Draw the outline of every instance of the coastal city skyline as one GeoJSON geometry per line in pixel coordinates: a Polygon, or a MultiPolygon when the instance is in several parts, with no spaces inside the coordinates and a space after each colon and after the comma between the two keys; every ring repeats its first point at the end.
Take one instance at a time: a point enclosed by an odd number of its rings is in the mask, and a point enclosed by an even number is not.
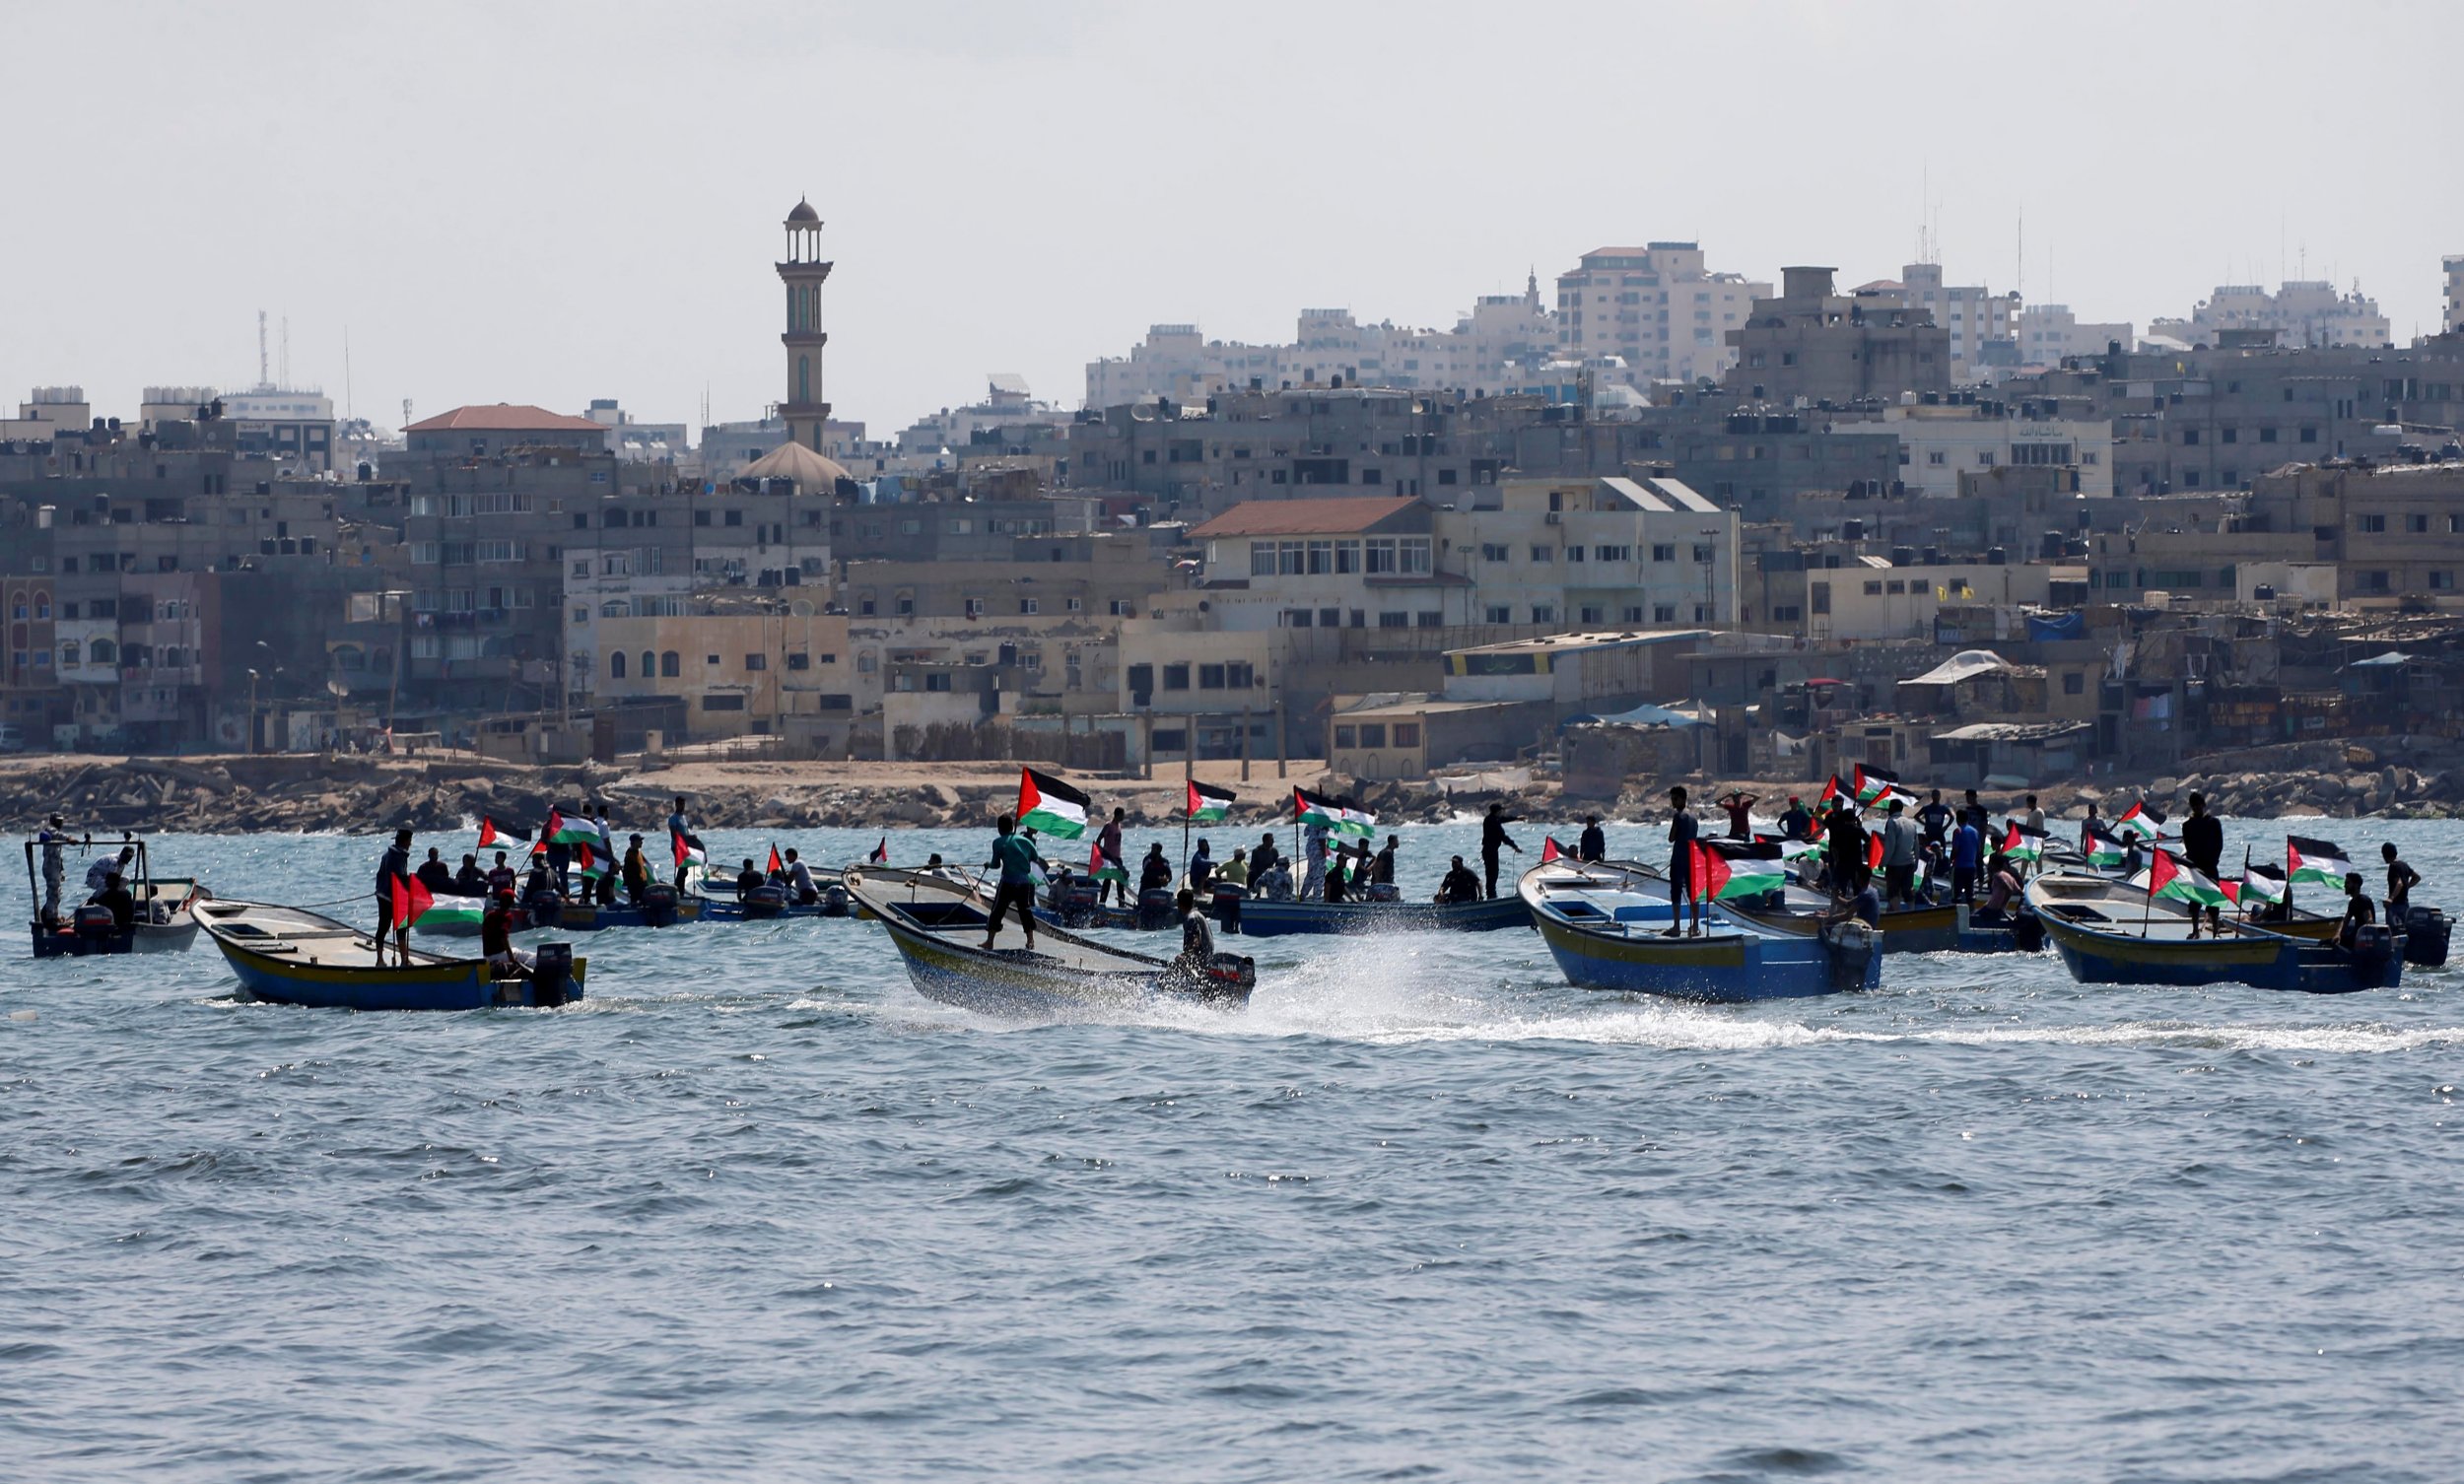
{"type": "MultiPolygon", "coordinates": [[[[433,53],[446,30],[348,13],[318,26],[280,93],[198,87],[202,62],[280,22],[277,8],[231,27],[141,6],[101,82],[34,77],[3,105],[23,128],[74,117],[80,151],[140,156],[156,138],[282,179],[275,208],[203,172],[163,171],[88,204],[91,237],[0,237],[0,270],[30,286],[0,356],[0,386],[78,384],[99,407],[133,412],[145,385],[256,383],[259,311],[268,315],[266,368],[382,428],[464,402],[529,401],[576,413],[597,396],[663,423],[750,419],[779,399],[757,346],[773,292],[739,265],[769,242],[779,195],[805,196],[829,225],[832,403],[878,434],[976,395],[986,372],[1017,372],[1042,400],[1079,406],[1087,362],[1124,354],[1155,324],[1194,324],[1208,340],[1286,341],[1304,308],[1342,306],[1361,323],[1446,330],[1479,299],[1549,285],[1595,247],[1657,240],[1698,241],[1714,268],[1768,282],[1798,262],[1837,266],[1843,286],[1895,277],[1908,262],[2100,324],[2184,315],[2221,286],[2317,282],[2375,301],[2398,345],[2440,324],[2438,257],[2464,241],[2464,219],[2382,156],[2349,159],[2289,111],[2220,109],[2178,117],[2145,149],[2125,120],[2135,92],[2086,26],[2049,38],[2012,18],[1914,8],[1883,33],[1807,6],[1745,10],[1729,25],[1681,10],[1578,14],[1562,30],[1586,40],[1549,64],[1552,89],[1459,120],[1434,99],[1482,33],[1474,12],[1442,9],[1408,30],[1358,17],[1312,18],[1325,42],[1268,67],[1260,34],[1188,45],[1169,20],[1095,6],[1037,21],[952,4],[894,21],[852,7],[773,28],[784,13],[734,9],[673,49],[643,45],[627,11],[528,12],[499,23],[500,47],[457,69],[433,53]],[[1906,84],[1858,101],[1847,152],[1807,116],[1738,102],[1876,66],[1905,72],[1906,84]],[[1981,77],[2040,77],[2045,107],[2065,101],[2057,148],[2023,146],[1988,111],[1981,77]],[[1728,60],[1708,70],[1648,61],[1649,105],[1620,103],[1613,59],[1703,52],[1728,60]],[[735,109],[625,110],[620,98],[665,81],[688,100],[730,90],[735,109]],[[580,50],[593,65],[556,74],[520,71],[520,57],[552,45],[580,50]],[[1085,193],[1097,167],[1126,177],[1128,209],[1085,193]],[[1390,130],[1413,148],[1358,147],[1390,130]],[[2103,169],[2107,147],[2145,168],[2103,169]]],[[[2212,35],[2187,12],[2133,19],[2197,48],[2202,71],[2224,78],[2264,70],[2298,12],[2260,6],[2212,35]]],[[[2355,55],[2440,44],[2457,27],[2442,11],[2365,14],[2341,46],[2355,55]]],[[[2435,126],[2416,93],[2396,92],[2389,131],[2435,126]]],[[[1487,63],[1508,91],[1525,68],[1487,63]]]]}

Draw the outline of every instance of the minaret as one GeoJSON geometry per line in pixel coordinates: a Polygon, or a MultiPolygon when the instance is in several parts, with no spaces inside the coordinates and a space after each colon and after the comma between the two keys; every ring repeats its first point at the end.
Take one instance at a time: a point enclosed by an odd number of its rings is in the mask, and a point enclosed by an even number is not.
{"type": "Polygon", "coordinates": [[[823,223],[808,201],[801,200],[786,218],[787,259],[775,265],[787,292],[786,329],[781,338],[786,349],[787,388],[779,413],[787,424],[788,439],[818,451],[822,450],[830,406],[824,398],[823,354],[828,336],[822,328],[822,288],[834,265],[819,258],[823,223]]]}

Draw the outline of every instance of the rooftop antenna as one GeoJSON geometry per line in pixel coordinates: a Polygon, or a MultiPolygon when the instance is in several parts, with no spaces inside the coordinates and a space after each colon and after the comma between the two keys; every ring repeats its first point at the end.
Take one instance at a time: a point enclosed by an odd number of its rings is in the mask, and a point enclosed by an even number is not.
{"type": "Polygon", "coordinates": [[[2024,304],[2024,213],[2022,205],[2018,211],[2017,243],[2017,280],[2015,284],[2015,291],[2019,293],[2024,304]]]}
{"type": "Polygon", "coordinates": [[[259,346],[259,368],[258,390],[270,389],[270,368],[267,335],[267,312],[261,308],[258,312],[259,346]]]}
{"type": "Polygon", "coordinates": [[[287,389],[291,384],[291,375],[289,364],[289,339],[287,312],[282,322],[280,368],[282,375],[280,384],[287,389]]]}
{"type": "Polygon", "coordinates": [[[346,422],[353,418],[352,373],[349,330],[346,324],[344,334],[346,398],[346,422]]]}
{"type": "Polygon", "coordinates": [[[407,431],[413,420],[413,404],[411,399],[406,397],[401,401],[401,409],[402,427],[407,431]]]}

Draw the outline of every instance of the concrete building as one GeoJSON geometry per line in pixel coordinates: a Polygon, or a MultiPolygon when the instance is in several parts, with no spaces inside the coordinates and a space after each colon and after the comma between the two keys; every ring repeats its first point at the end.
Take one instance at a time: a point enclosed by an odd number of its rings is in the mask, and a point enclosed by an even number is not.
{"type": "Polygon", "coordinates": [[[1419,501],[1396,497],[1358,496],[1300,501],[1248,502],[1189,532],[1206,550],[1204,589],[1217,627],[1234,630],[1447,627],[1470,622],[1470,579],[1436,567],[1433,507],[1419,501]]]}
{"type": "Polygon", "coordinates": [[[1983,285],[1947,285],[1941,264],[1922,262],[1904,265],[1898,281],[1882,281],[1860,288],[1857,294],[1897,292],[1904,306],[1929,313],[1936,324],[1948,331],[1952,382],[1962,384],[1991,379],[1990,369],[2015,365],[2020,351],[2018,342],[2019,300],[2016,291],[1996,296],[1983,285]]]}
{"type": "Polygon", "coordinates": [[[34,388],[14,419],[0,419],[0,440],[48,440],[61,431],[79,432],[89,429],[94,414],[82,386],[39,386],[34,388]]]}
{"type": "Polygon", "coordinates": [[[2130,322],[2081,322],[2066,304],[2027,304],[2019,313],[2018,327],[2019,365],[2023,369],[2041,369],[2060,366],[2066,359],[2101,357],[2118,345],[2124,352],[2135,348],[2135,330],[2130,322]]]}
{"type": "Polygon", "coordinates": [[[1946,392],[1951,385],[1950,335],[1923,307],[1903,304],[1896,294],[1841,295],[1833,291],[1834,269],[1823,267],[1784,268],[1781,296],[1753,300],[1749,316],[1725,336],[1736,357],[1722,383],[1734,394],[1786,405],[1837,404],[1877,398],[1894,400],[1904,393],[1946,392]]]}
{"type": "Polygon", "coordinates": [[[1738,614],[1737,565],[1739,518],[1671,477],[1504,480],[1467,505],[1439,511],[1433,523],[1444,565],[1472,584],[1468,605],[1472,621],[1497,626],[1527,625],[1542,629],[1698,625],[1735,627],[1738,614]]]}
{"type": "Polygon", "coordinates": [[[517,450],[563,448],[579,452],[604,452],[608,446],[609,429],[588,419],[560,414],[529,404],[469,405],[409,424],[404,430],[407,455],[411,460],[451,459],[485,460],[504,457],[517,450]]]}
{"type": "Polygon", "coordinates": [[[2445,277],[2445,297],[2444,330],[2450,334],[2464,333],[2464,256],[2447,256],[2442,261],[2445,277]]]}
{"type": "Polygon", "coordinates": [[[1698,242],[1661,241],[1639,246],[1605,246],[1583,254],[1576,267],[1557,276],[1555,335],[1559,353],[1570,358],[1617,357],[1630,368],[1634,382],[1670,381],[1689,383],[1718,378],[1736,362],[1734,334],[1745,321],[1755,301],[1770,297],[1770,285],[1736,274],[1709,272],[1698,242]]]}
{"type": "MultiPolygon", "coordinates": [[[[2337,599],[2343,606],[2464,605],[2464,461],[2362,465],[2350,461],[2329,465],[2295,465],[2258,478],[2240,510],[2219,519],[2178,521],[2094,537],[2089,557],[2091,596],[2104,602],[2139,602],[2157,592],[2178,603],[2234,602],[2253,589],[2242,580],[2245,566],[2335,566],[2337,599]]],[[[2301,578],[2298,591],[2316,592],[2315,579],[2301,578]]]]}
{"type": "Polygon", "coordinates": [[[2096,500],[2112,495],[2112,424],[2101,419],[2049,416],[2036,406],[2025,409],[1991,397],[1969,400],[1961,393],[1961,400],[1885,407],[1877,422],[1899,439],[1899,479],[1908,494],[1929,499],[1950,499],[1960,494],[1962,473],[2009,467],[2044,467],[2065,471],[2076,494],[2096,500]]]}
{"type": "Polygon", "coordinates": [[[2260,285],[2221,285],[2185,318],[2155,318],[2149,332],[2195,346],[2220,346],[2226,331],[2273,331],[2276,344],[2292,347],[2386,347],[2392,344],[2388,321],[2374,302],[2358,291],[2341,295],[2330,281],[2285,281],[2273,295],[2260,285]]]}
{"type": "Polygon", "coordinates": [[[848,619],[786,600],[742,603],[730,609],[609,618],[596,631],[604,657],[597,695],[618,703],[671,697],[686,705],[691,740],[713,740],[741,735],[796,736],[808,740],[834,735],[842,748],[859,710],[857,680],[848,619]]]}

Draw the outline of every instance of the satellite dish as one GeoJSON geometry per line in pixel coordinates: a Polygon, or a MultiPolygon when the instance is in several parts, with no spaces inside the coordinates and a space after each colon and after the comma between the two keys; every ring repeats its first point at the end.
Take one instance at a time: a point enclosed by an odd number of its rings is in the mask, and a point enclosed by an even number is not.
{"type": "Polygon", "coordinates": [[[799,598],[790,602],[789,607],[790,615],[800,619],[808,619],[814,615],[814,606],[810,601],[799,598]]]}
{"type": "Polygon", "coordinates": [[[329,693],[338,698],[347,698],[349,694],[349,688],[338,679],[329,678],[325,684],[329,693]]]}

